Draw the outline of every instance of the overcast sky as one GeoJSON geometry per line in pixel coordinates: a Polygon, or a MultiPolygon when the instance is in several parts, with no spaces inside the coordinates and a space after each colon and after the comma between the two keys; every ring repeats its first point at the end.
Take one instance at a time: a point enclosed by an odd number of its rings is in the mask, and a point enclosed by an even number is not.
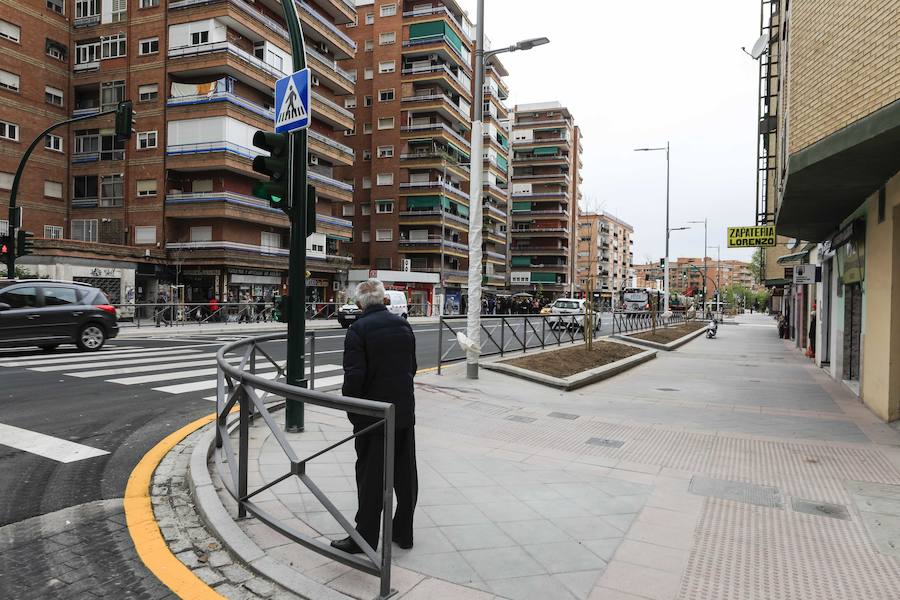
{"type": "MultiPolygon", "coordinates": [[[[689,3],[660,0],[617,2],[606,0],[486,0],[485,28],[494,48],[527,38],[547,36],[551,44],[528,51],[503,55],[509,72],[510,104],[557,100],[569,107],[584,134],[584,203],[617,215],[635,227],[635,263],[664,256],[665,206],[665,153],[636,153],[632,148],[671,144],[671,227],[685,226],[685,221],[709,218],[709,245],[722,245],[722,257],[749,260],[752,251],[726,249],[725,227],[754,225],[757,64],[739,48],[750,47],[759,36],[759,0],[701,0],[689,3]]],[[[703,225],[671,233],[671,256],[702,256],[703,225]]],[[[458,0],[475,21],[476,0],[458,0]]]]}

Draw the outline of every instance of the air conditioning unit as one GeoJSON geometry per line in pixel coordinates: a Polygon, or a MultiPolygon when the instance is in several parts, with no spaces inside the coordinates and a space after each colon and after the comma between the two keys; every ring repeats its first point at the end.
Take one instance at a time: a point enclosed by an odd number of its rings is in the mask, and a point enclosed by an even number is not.
{"type": "Polygon", "coordinates": [[[428,60],[433,61],[437,61],[439,58],[438,54],[434,53],[435,54],[431,54],[428,56],[428,60]]]}
{"type": "Polygon", "coordinates": [[[309,164],[312,165],[317,165],[319,164],[319,160],[318,156],[311,154],[310,154],[308,158],[309,160],[309,164]]]}
{"type": "Polygon", "coordinates": [[[311,78],[312,85],[317,88],[320,84],[318,77],[316,75],[312,75],[311,78]]]}
{"type": "Polygon", "coordinates": [[[327,54],[328,50],[328,45],[322,42],[318,42],[315,47],[320,53],[327,54]]]}

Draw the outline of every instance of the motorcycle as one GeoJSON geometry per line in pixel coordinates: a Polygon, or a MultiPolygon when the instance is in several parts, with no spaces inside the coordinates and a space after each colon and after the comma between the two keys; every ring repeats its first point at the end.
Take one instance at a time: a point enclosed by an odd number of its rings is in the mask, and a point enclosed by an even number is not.
{"type": "Polygon", "coordinates": [[[717,321],[714,317],[710,322],[707,327],[706,335],[707,339],[711,339],[715,337],[717,332],[717,321]]]}

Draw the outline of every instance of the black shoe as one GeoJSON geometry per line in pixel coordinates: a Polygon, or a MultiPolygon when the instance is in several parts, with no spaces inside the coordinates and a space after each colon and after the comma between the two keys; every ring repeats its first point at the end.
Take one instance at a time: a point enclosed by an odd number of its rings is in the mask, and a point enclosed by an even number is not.
{"type": "Polygon", "coordinates": [[[393,538],[393,542],[397,544],[402,549],[409,549],[413,547],[413,543],[410,539],[410,541],[403,541],[397,538],[393,538]]]}
{"type": "Polygon", "coordinates": [[[340,540],[333,540],[330,545],[335,548],[349,554],[361,554],[363,551],[351,537],[348,537],[340,540]]]}

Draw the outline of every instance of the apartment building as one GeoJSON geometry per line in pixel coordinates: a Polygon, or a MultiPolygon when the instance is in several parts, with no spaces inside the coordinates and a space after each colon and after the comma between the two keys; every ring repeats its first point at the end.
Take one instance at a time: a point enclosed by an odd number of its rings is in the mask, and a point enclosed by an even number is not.
{"type": "Polygon", "coordinates": [[[576,245],[579,202],[581,198],[581,133],[568,109],[556,101],[515,105],[512,122],[512,205],[510,235],[510,286],[513,291],[528,291],[550,297],[576,294],[576,245]]]}
{"type": "MultiPolygon", "coordinates": [[[[705,279],[707,296],[712,298],[720,287],[724,290],[734,286],[740,286],[752,290],[757,290],[750,263],[731,259],[718,261],[711,257],[681,257],[670,260],[670,288],[673,292],[690,296],[702,297],[705,279]]],[[[657,262],[644,264],[634,265],[634,269],[637,287],[663,288],[664,268],[657,262]]]]}
{"type": "Polygon", "coordinates": [[[777,138],[777,147],[771,147],[773,183],[766,198],[779,234],[792,238],[791,254],[780,257],[785,268],[795,269],[797,263],[815,264],[821,269],[820,282],[794,284],[785,272],[782,311],[791,324],[792,336],[803,350],[811,346],[807,326],[815,327],[815,361],[860,397],[880,418],[890,422],[900,416],[900,305],[900,69],[900,20],[895,18],[900,6],[896,0],[876,0],[860,3],[835,3],[822,0],[765,0],[761,3],[763,30],[770,43],[762,61],[770,83],[771,95],[764,104],[769,132],[777,138]]]}
{"type": "MultiPolygon", "coordinates": [[[[128,143],[115,141],[112,116],[90,118],[60,130],[28,167],[26,190],[45,189],[44,197],[24,193],[25,228],[37,234],[36,254],[20,261],[23,267],[42,275],[86,281],[105,289],[116,302],[155,301],[159,291],[192,302],[204,302],[212,296],[234,300],[243,295],[266,296],[283,289],[287,273],[288,219],[251,193],[260,176],[251,169],[252,160],[259,152],[250,141],[257,130],[272,130],[274,82],[294,69],[280,3],[275,0],[45,0],[31,7],[9,0],[0,0],[2,28],[17,35],[0,37],[0,67],[16,85],[0,89],[0,120],[16,124],[17,138],[0,140],[0,172],[13,172],[22,147],[48,123],[72,116],[90,117],[128,98],[135,103],[137,131],[128,143]]],[[[346,246],[352,236],[352,223],[341,217],[341,206],[352,201],[352,186],[335,178],[336,167],[353,164],[353,148],[343,143],[345,130],[354,128],[352,113],[343,107],[343,98],[354,93],[354,79],[341,65],[355,56],[355,43],[338,26],[355,20],[355,6],[347,0],[319,0],[296,2],[307,45],[307,60],[313,74],[313,121],[309,134],[309,179],[317,187],[317,232],[308,239],[308,301],[327,301],[345,287],[350,260],[346,246]]]]}
{"type": "Polygon", "coordinates": [[[583,212],[579,215],[577,227],[577,288],[582,296],[591,293],[605,304],[611,304],[614,298],[618,298],[622,290],[630,285],[633,274],[633,226],[607,213],[591,213],[583,212]]]}

